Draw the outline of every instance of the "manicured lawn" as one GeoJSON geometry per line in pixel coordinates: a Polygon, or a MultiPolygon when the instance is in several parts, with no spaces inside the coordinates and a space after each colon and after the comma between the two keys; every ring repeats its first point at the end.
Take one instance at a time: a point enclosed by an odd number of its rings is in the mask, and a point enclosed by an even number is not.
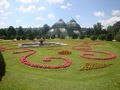
{"type": "MultiPolygon", "coordinates": [[[[56,39],[54,40],[48,40],[51,42],[61,42],[69,44],[67,45],[69,46],[55,47],[42,47],[30,48],[37,51],[37,53],[27,58],[30,62],[38,64],[47,65],[51,65],[51,66],[64,64],[65,62],[64,60],[58,59],[53,60],[49,62],[43,62],[42,59],[46,57],[50,57],[55,56],[65,57],[69,58],[72,62],[73,63],[69,66],[71,67],[56,69],[36,68],[25,65],[20,62],[20,57],[29,53],[30,52],[17,54],[12,54],[12,52],[17,51],[23,51],[18,49],[13,50],[9,50],[2,52],[4,59],[6,63],[6,73],[1,82],[0,83],[0,90],[120,90],[120,43],[118,42],[94,41],[96,42],[100,42],[107,43],[104,45],[100,45],[92,46],[93,50],[98,50],[105,51],[116,54],[118,58],[107,60],[95,60],[87,59],[80,57],[80,54],[85,53],[85,51],[80,51],[74,50],[73,51],[72,46],[76,45],[82,42],[94,42],[88,39],[82,40],[75,39],[77,40],[68,39],[62,40],[56,39]],[[108,67],[100,69],[97,69],[85,71],[80,71],[80,67],[84,65],[84,62],[88,62],[107,63],[112,63],[112,65],[108,67]],[[63,50],[67,50],[72,51],[72,54],[66,55],[61,55],[56,52],[61,51],[63,50]],[[58,48],[56,49],[53,48],[58,48]]],[[[9,43],[15,43],[19,41],[0,41],[0,44],[9,43]]],[[[17,47],[17,45],[8,45],[0,46],[1,47],[6,47],[10,48],[13,47],[17,47]]],[[[101,56],[99,57],[106,56],[103,54],[98,54],[95,56],[101,56]]]]}

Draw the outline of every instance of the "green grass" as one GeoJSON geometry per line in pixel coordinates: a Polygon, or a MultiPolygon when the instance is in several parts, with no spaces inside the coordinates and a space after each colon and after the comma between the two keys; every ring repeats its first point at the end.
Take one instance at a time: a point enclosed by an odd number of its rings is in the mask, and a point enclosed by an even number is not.
{"type": "MultiPolygon", "coordinates": [[[[41,60],[45,57],[56,56],[68,57],[67,58],[71,59],[72,63],[70,67],[57,69],[47,69],[30,67],[21,63],[19,59],[20,59],[20,57],[27,54],[27,53],[16,54],[12,54],[13,51],[21,51],[19,50],[10,50],[3,52],[2,53],[4,57],[6,64],[6,73],[1,82],[0,83],[0,90],[120,90],[120,44],[119,42],[115,42],[95,41],[98,42],[103,42],[107,44],[103,45],[92,46],[93,50],[100,50],[109,52],[113,53],[117,55],[117,58],[115,59],[107,60],[103,61],[97,60],[92,60],[81,58],[79,55],[86,52],[80,51],[78,51],[71,49],[71,47],[81,42],[92,41],[88,39],[82,40],[76,40],[68,39],[62,40],[56,39],[54,40],[48,40],[50,41],[67,43],[68,45],[69,46],[56,47],[54,48],[59,48],[60,50],[50,50],[48,49],[52,47],[48,47],[30,48],[37,51],[37,53],[29,57],[28,60],[34,63],[38,63],[44,65],[56,65],[63,64],[64,62],[64,60],[57,59],[50,62],[44,62],[41,60]],[[82,64],[85,62],[91,62],[106,63],[110,63],[114,64],[110,66],[105,68],[93,70],[85,71],[80,71],[80,67],[84,65],[82,64]],[[69,50],[73,52],[72,53],[71,55],[60,55],[56,52],[61,50],[69,50]]],[[[7,43],[15,43],[19,41],[0,41],[0,44],[7,43]]],[[[13,47],[17,47],[17,45],[5,45],[2,47],[9,47],[7,48],[13,47]]],[[[96,54],[96,56],[106,56],[103,54],[96,54]]]]}

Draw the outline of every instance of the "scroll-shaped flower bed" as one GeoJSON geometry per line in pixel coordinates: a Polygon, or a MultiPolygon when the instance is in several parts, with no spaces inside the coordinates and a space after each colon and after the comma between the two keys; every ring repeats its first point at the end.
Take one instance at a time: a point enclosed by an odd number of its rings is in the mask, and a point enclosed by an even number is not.
{"type": "Polygon", "coordinates": [[[56,66],[52,66],[37,64],[33,64],[33,63],[28,61],[27,58],[28,57],[36,53],[36,51],[32,49],[24,48],[6,48],[0,47],[0,51],[10,50],[15,49],[23,49],[26,51],[17,51],[12,53],[15,54],[28,52],[30,52],[30,53],[21,57],[20,60],[23,64],[33,67],[44,68],[55,69],[59,68],[63,68],[67,67],[71,65],[71,60],[65,57],[47,57],[42,60],[45,61],[51,61],[53,59],[62,59],[67,62],[64,63],[66,64],[56,66]]]}
{"type": "Polygon", "coordinates": [[[116,55],[115,54],[103,51],[100,51],[92,50],[92,48],[90,48],[90,46],[95,45],[101,45],[104,43],[82,43],[78,45],[73,47],[73,49],[82,51],[93,52],[105,54],[109,55],[106,57],[92,57],[87,55],[92,55],[93,56],[96,54],[90,53],[84,53],[79,56],[87,59],[91,59],[102,60],[106,60],[116,58],[116,55]],[[81,46],[83,48],[78,48],[78,46],[81,46]]]}
{"type": "Polygon", "coordinates": [[[66,50],[61,51],[57,52],[60,54],[66,55],[67,54],[71,54],[73,52],[66,50]]]}

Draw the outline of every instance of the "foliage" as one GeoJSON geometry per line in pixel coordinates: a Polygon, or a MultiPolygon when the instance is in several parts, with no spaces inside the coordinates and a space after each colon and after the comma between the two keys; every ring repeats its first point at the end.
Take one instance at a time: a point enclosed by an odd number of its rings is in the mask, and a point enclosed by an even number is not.
{"type": "Polygon", "coordinates": [[[106,39],[106,35],[104,34],[102,34],[98,36],[98,39],[101,40],[105,40],[106,39]]]}
{"type": "Polygon", "coordinates": [[[55,35],[53,35],[52,34],[51,39],[55,39],[55,35]]]}
{"type": "Polygon", "coordinates": [[[79,37],[80,39],[84,39],[86,37],[84,35],[80,35],[79,37]]]}
{"type": "Polygon", "coordinates": [[[23,26],[19,26],[19,28],[17,32],[18,36],[20,36],[20,37],[24,35],[24,31],[22,27],[23,26]]]}
{"type": "Polygon", "coordinates": [[[29,36],[29,40],[34,40],[34,38],[35,38],[33,34],[30,34],[29,36]]]}
{"type": "Polygon", "coordinates": [[[115,36],[115,40],[120,42],[120,34],[118,34],[115,36]]]}
{"type": "Polygon", "coordinates": [[[64,35],[60,35],[60,39],[65,39],[65,36],[64,35]]]}
{"type": "Polygon", "coordinates": [[[102,27],[101,23],[98,23],[94,25],[93,24],[94,30],[95,35],[97,35],[101,34],[102,30],[103,25],[102,27]]]}
{"type": "Polygon", "coordinates": [[[20,36],[17,36],[16,39],[19,40],[21,39],[20,36]]]}
{"type": "Polygon", "coordinates": [[[26,37],[24,36],[21,37],[22,40],[26,40],[26,37]]]}
{"type": "Polygon", "coordinates": [[[113,34],[107,34],[106,37],[106,41],[112,41],[114,39],[112,35],[113,34]]]}
{"type": "Polygon", "coordinates": [[[2,53],[0,51],[0,80],[1,82],[2,78],[5,74],[5,65],[6,67],[5,63],[2,53]]]}
{"type": "Polygon", "coordinates": [[[96,35],[92,35],[90,38],[92,39],[90,40],[94,40],[92,41],[97,40],[97,36],[96,35]]]}
{"type": "Polygon", "coordinates": [[[14,39],[16,35],[16,31],[14,27],[12,26],[10,26],[7,31],[7,38],[10,39],[14,39]]]}
{"type": "Polygon", "coordinates": [[[72,39],[77,39],[78,37],[78,35],[77,34],[73,34],[72,39]]]}

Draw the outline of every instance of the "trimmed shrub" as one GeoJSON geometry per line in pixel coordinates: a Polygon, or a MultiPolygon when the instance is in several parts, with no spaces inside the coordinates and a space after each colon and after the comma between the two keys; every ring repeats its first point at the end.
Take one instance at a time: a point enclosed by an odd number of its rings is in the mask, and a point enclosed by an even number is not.
{"type": "Polygon", "coordinates": [[[5,74],[5,64],[4,59],[0,51],[0,80],[1,82],[2,78],[5,74]]]}
{"type": "Polygon", "coordinates": [[[92,41],[93,39],[93,41],[96,40],[97,40],[97,36],[95,35],[94,35],[90,37],[92,41]]]}
{"type": "Polygon", "coordinates": [[[20,40],[21,38],[19,36],[15,39],[20,40]]]}
{"type": "Polygon", "coordinates": [[[34,40],[34,36],[32,34],[30,35],[29,36],[29,40],[34,40]]]}
{"type": "Polygon", "coordinates": [[[53,35],[52,34],[51,39],[55,39],[55,35],[53,35]]]}
{"type": "Polygon", "coordinates": [[[50,39],[50,36],[46,35],[42,37],[44,38],[42,39],[50,39]]]}
{"type": "Polygon", "coordinates": [[[114,39],[112,35],[113,34],[107,34],[106,37],[106,41],[112,41],[114,39]]]}
{"type": "Polygon", "coordinates": [[[60,39],[65,39],[65,37],[66,36],[62,35],[61,34],[60,39]]]}
{"type": "Polygon", "coordinates": [[[23,40],[26,40],[26,37],[24,36],[20,38],[23,40]]]}
{"type": "Polygon", "coordinates": [[[120,42],[120,35],[119,34],[115,36],[115,40],[119,42],[120,42]]]}
{"type": "Polygon", "coordinates": [[[73,34],[72,39],[77,39],[78,37],[78,35],[77,34],[73,34]]]}
{"type": "Polygon", "coordinates": [[[80,39],[84,39],[86,37],[82,35],[79,36],[80,39]]]}
{"type": "Polygon", "coordinates": [[[99,35],[98,39],[101,40],[105,40],[106,39],[106,35],[104,34],[100,34],[102,35],[99,35]]]}
{"type": "Polygon", "coordinates": [[[0,39],[2,39],[7,40],[7,36],[1,36],[0,39]]]}

